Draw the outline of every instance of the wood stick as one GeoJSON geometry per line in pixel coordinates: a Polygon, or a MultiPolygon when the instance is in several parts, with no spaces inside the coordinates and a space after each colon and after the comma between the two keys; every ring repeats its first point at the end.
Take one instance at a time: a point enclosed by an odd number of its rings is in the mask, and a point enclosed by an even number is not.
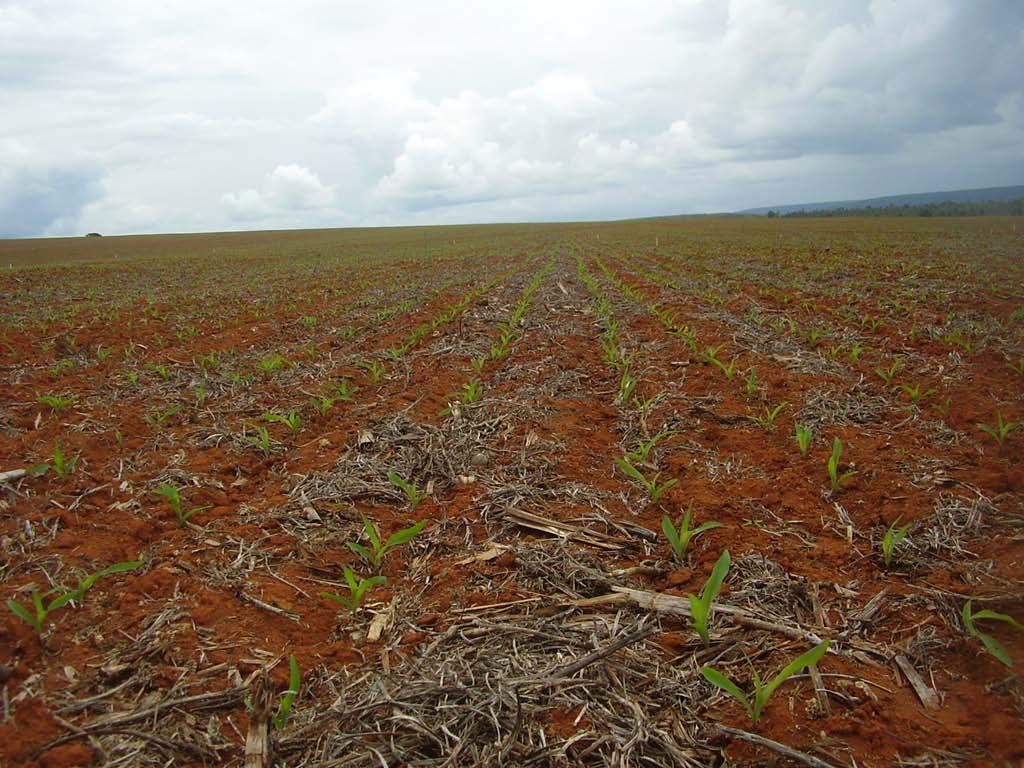
{"type": "Polygon", "coordinates": [[[246,737],[244,753],[244,768],[266,768],[272,763],[272,746],[269,733],[270,717],[270,705],[271,697],[269,689],[269,675],[265,667],[262,674],[254,680],[252,691],[252,710],[250,714],[248,731],[246,737]]]}
{"type": "Polygon", "coordinates": [[[940,708],[937,694],[920,676],[908,658],[901,654],[897,654],[893,660],[906,678],[924,707],[932,710],[940,708]]]}
{"type": "Polygon", "coordinates": [[[831,764],[814,756],[804,753],[773,740],[735,728],[716,724],[715,729],[724,734],[747,741],[753,744],[764,747],[814,768],[837,768],[831,764]]]}

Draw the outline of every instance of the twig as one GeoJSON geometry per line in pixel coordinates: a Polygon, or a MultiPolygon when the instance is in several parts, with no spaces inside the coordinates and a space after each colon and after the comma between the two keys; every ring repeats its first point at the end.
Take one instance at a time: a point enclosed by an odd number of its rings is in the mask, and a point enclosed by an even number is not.
{"type": "Polygon", "coordinates": [[[11,470],[0,472],[0,483],[10,482],[21,479],[27,475],[27,469],[17,469],[15,470],[11,470]]]}
{"type": "Polygon", "coordinates": [[[250,602],[260,608],[267,611],[294,621],[298,622],[300,618],[298,615],[272,605],[265,602],[241,590],[237,592],[239,597],[250,602]]]}
{"type": "Polygon", "coordinates": [[[934,690],[927,685],[906,656],[899,654],[892,659],[906,678],[924,707],[933,710],[939,708],[938,698],[934,690]]]}
{"type": "Polygon", "coordinates": [[[269,692],[268,675],[267,669],[264,668],[261,675],[254,680],[252,688],[252,710],[250,714],[248,731],[246,735],[244,757],[244,768],[265,768],[272,763],[272,745],[269,738],[270,704],[271,697],[269,692]]]}
{"type": "Polygon", "coordinates": [[[624,647],[648,638],[659,631],[659,627],[651,625],[617,639],[604,648],[597,650],[554,672],[545,681],[538,681],[548,685],[556,683],[565,678],[569,677],[588,666],[614,653],[624,647]]]}
{"type": "Polygon", "coordinates": [[[772,750],[790,758],[796,760],[814,768],[837,768],[831,764],[811,755],[802,752],[770,739],[738,729],[716,724],[715,728],[720,732],[772,750]]]}

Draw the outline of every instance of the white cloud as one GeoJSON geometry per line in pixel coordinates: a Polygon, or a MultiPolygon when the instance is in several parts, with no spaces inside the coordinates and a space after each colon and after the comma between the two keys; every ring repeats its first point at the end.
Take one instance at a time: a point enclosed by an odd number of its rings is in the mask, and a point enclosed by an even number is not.
{"type": "Polygon", "coordinates": [[[23,147],[28,156],[0,155],[0,232],[145,231],[504,219],[581,218],[670,213],[954,187],[1020,183],[1024,177],[1024,124],[1019,69],[1024,56],[1024,4],[989,0],[837,0],[825,4],[806,0],[606,0],[598,12],[581,0],[497,0],[487,3],[393,1],[385,12],[351,0],[298,0],[288,12],[260,0],[231,15],[198,0],[182,0],[166,8],[117,0],[16,0],[0,5],[0,145],[23,147]]]}
{"type": "Polygon", "coordinates": [[[272,172],[265,175],[259,189],[248,188],[236,193],[225,193],[222,199],[231,218],[242,220],[263,220],[278,215],[289,218],[296,213],[322,211],[333,206],[335,199],[334,190],[321,182],[318,176],[306,167],[294,164],[278,165],[272,172]]]}

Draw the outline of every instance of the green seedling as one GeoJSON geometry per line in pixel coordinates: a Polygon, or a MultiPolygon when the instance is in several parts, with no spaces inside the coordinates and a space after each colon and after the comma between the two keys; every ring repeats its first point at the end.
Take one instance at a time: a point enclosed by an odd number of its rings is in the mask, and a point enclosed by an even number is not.
{"type": "Polygon", "coordinates": [[[1001,413],[997,411],[997,418],[996,425],[992,426],[986,423],[980,423],[976,424],[977,428],[984,432],[997,442],[1001,450],[1006,439],[1018,426],[1018,422],[1005,421],[1001,413]]]}
{"type": "Polygon", "coordinates": [[[337,399],[324,395],[311,397],[310,402],[314,409],[322,416],[326,415],[331,410],[337,399]]]}
{"type": "Polygon", "coordinates": [[[145,419],[150,426],[157,429],[162,428],[167,420],[181,411],[181,405],[175,405],[166,409],[149,414],[146,414],[145,419]]]}
{"type": "Polygon", "coordinates": [[[753,700],[746,694],[730,679],[714,668],[707,666],[701,667],[701,673],[708,682],[729,694],[744,706],[752,721],[758,722],[765,706],[772,695],[785,681],[805,668],[818,663],[828,650],[831,641],[826,640],[800,656],[788,665],[770,681],[762,682],[757,670],[752,668],[754,691],[753,700]]]}
{"type": "Polygon", "coordinates": [[[387,582],[386,577],[379,575],[364,578],[357,576],[350,567],[344,565],[344,575],[349,592],[348,596],[330,592],[320,592],[321,597],[334,601],[345,607],[352,614],[357,613],[367,592],[375,586],[384,586],[387,582]]]}
{"type": "Polygon", "coordinates": [[[125,375],[129,384],[132,386],[137,386],[138,382],[139,372],[136,370],[126,370],[125,375]]]}
{"type": "Polygon", "coordinates": [[[265,456],[269,456],[271,452],[271,440],[268,429],[262,425],[255,428],[255,434],[251,434],[245,433],[244,435],[247,441],[259,449],[265,456]]]}
{"type": "Polygon", "coordinates": [[[800,424],[795,424],[795,436],[801,454],[806,456],[813,434],[811,428],[800,424]]]}
{"type": "Polygon", "coordinates": [[[472,359],[471,362],[471,366],[478,375],[483,375],[488,358],[485,356],[480,356],[472,359]]]}
{"type": "Polygon", "coordinates": [[[767,431],[774,428],[774,424],[776,419],[781,412],[789,403],[784,401],[772,407],[764,406],[763,411],[761,415],[752,415],[748,417],[767,431]]]}
{"type": "Polygon", "coordinates": [[[855,343],[851,348],[849,354],[849,358],[850,362],[854,363],[858,362],[864,348],[861,344],[855,343]]]}
{"type": "Polygon", "coordinates": [[[112,351],[111,348],[98,345],[96,354],[98,363],[104,363],[109,357],[112,351]]]}
{"type": "Polygon", "coordinates": [[[429,494],[426,490],[421,491],[417,484],[408,482],[396,473],[392,472],[388,474],[388,479],[391,483],[402,491],[412,508],[416,508],[421,502],[427,498],[429,494]]]}
{"type": "Polygon", "coordinates": [[[911,400],[915,405],[919,405],[921,400],[936,394],[937,390],[933,387],[922,391],[922,384],[911,385],[904,383],[898,386],[911,400]]]}
{"type": "Polygon", "coordinates": [[[690,603],[691,613],[695,627],[706,644],[710,642],[708,626],[712,614],[713,604],[719,593],[731,563],[731,558],[727,548],[720,556],[703,588],[699,597],[692,594],[687,595],[690,603]]]}
{"type": "Polygon", "coordinates": [[[7,602],[8,608],[32,627],[37,634],[41,634],[48,615],[52,612],[72,602],[82,603],[87,592],[99,579],[109,575],[137,569],[143,564],[142,560],[116,563],[79,580],[75,588],[63,591],[53,590],[41,595],[36,589],[32,589],[32,605],[31,610],[10,599],[7,602]],[[43,599],[60,591],[54,599],[46,603],[43,599]]]}
{"type": "Polygon", "coordinates": [[[718,353],[724,348],[725,343],[717,345],[711,345],[705,348],[702,354],[702,357],[705,363],[713,363],[720,366],[721,362],[717,358],[718,353]]]}
{"type": "Polygon", "coordinates": [[[284,730],[299,692],[301,681],[300,671],[295,656],[289,655],[289,688],[282,695],[277,713],[272,718],[272,722],[276,730],[284,730]]]}
{"type": "Polygon", "coordinates": [[[730,382],[733,380],[737,371],[737,367],[736,358],[732,358],[727,364],[713,357],[709,357],[709,361],[719,368],[730,382]]]}
{"type": "Polygon", "coordinates": [[[185,526],[191,517],[197,513],[210,508],[209,506],[201,507],[196,507],[186,510],[182,505],[182,501],[179,489],[167,483],[163,483],[156,488],[156,492],[166,499],[174,512],[177,519],[180,525],[185,526]]]}
{"type": "Polygon", "coordinates": [[[268,358],[264,358],[258,361],[257,365],[260,370],[265,373],[271,373],[282,368],[286,362],[283,356],[276,352],[274,355],[268,358]]]}
{"type": "Polygon", "coordinates": [[[269,423],[280,423],[284,424],[293,432],[298,432],[301,428],[303,424],[303,420],[300,414],[293,408],[287,415],[283,415],[270,412],[263,414],[263,419],[269,423]]]}
{"type": "Polygon", "coordinates": [[[317,317],[310,315],[306,315],[301,318],[302,325],[307,328],[311,328],[315,327],[318,323],[317,317]]]}
{"type": "Polygon", "coordinates": [[[913,523],[909,523],[901,527],[897,527],[898,523],[902,516],[898,516],[894,522],[890,525],[883,536],[882,545],[883,561],[887,567],[891,566],[896,545],[906,538],[913,523]]]}
{"type": "Polygon", "coordinates": [[[452,395],[464,404],[471,404],[479,401],[483,395],[483,385],[480,379],[469,379],[462,387],[460,391],[452,395]]]}
{"type": "Polygon", "coordinates": [[[338,400],[345,401],[347,402],[352,400],[355,393],[359,388],[353,384],[349,378],[342,378],[335,386],[335,392],[338,400]]]}
{"type": "Polygon", "coordinates": [[[383,363],[377,360],[365,360],[357,363],[356,367],[366,372],[368,379],[374,384],[380,383],[386,372],[386,368],[383,363]]]}
{"type": "Polygon", "coordinates": [[[839,438],[835,437],[833,443],[832,452],[828,461],[827,466],[828,473],[833,491],[838,491],[857,473],[853,471],[849,471],[842,473],[839,472],[839,464],[843,451],[843,444],[839,438]]]}
{"type": "Polygon", "coordinates": [[[347,547],[365,560],[376,569],[380,567],[382,561],[388,551],[409,541],[421,532],[426,525],[426,521],[420,521],[393,534],[385,542],[381,542],[379,535],[372,521],[363,516],[364,528],[370,543],[369,547],[353,542],[346,542],[347,547]]]}
{"type": "Polygon", "coordinates": [[[77,397],[73,395],[44,395],[37,398],[37,402],[50,408],[51,411],[55,413],[66,409],[75,404],[77,397]]]}
{"type": "Polygon", "coordinates": [[[170,369],[165,365],[152,364],[146,367],[158,374],[163,381],[168,381],[170,378],[170,369]]]}
{"type": "Polygon", "coordinates": [[[620,380],[618,396],[615,402],[620,405],[625,405],[633,395],[639,382],[637,377],[632,376],[627,365],[623,370],[620,380]]]}
{"type": "Polygon", "coordinates": [[[51,463],[35,465],[29,470],[29,474],[36,476],[40,476],[52,469],[55,474],[63,481],[73,473],[78,461],[78,457],[67,457],[64,453],[59,440],[55,442],[51,458],[51,463]]]}
{"type": "Polygon", "coordinates": [[[662,472],[657,472],[650,478],[647,477],[639,470],[625,457],[616,459],[617,466],[622,470],[624,474],[637,481],[648,493],[652,502],[657,502],[665,492],[675,485],[679,481],[674,478],[659,484],[658,480],[662,472]]]}
{"type": "Polygon", "coordinates": [[[638,464],[647,464],[651,452],[656,445],[663,440],[677,434],[671,430],[663,430],[648,440],[646,441],[639,441],[633,451],[627,453],[625,458],[629,461],[638,464]]]}
{"type": "Polygon", "coordinates": [[[692,515],[692,503],[676,526],[667,515],[662,518],[662,529],[669,543],[673,555],[678,563],[684,563],[685,555],[690,542],[698,536],[707,531],[717,528],[723,527],[721,523],[716,521],[708,521],[693,529],[690,528],[692,515]]]}
{"type": "Polygon", "coordinates": [[[902,362],[899,360],[892,362],[888,368],[879,368],[875,371],[878,376],[884,380],[887,386],[893,387],[893,379],[902,367],[902,362]]]}
{"type": "Polygon", "coordinates": [[[985,647],[987,651],[1007,667],[1012,667],[1012,660],[1006,648],[995,638],[977,628],[975,622],[979,620],[990,620],[999,621],[1009,624],[1019,630],[1024,630],[1024,626],[1009,615],[987,609],[983,609],[976,612],[972,611],[973,600],[969,599],[963,607],[961,614],[964,625],[968,635],[978,639],[985,647]]]}
{"type": "Polygon", "coordinates": [[[758,390],[758,384],[756,371],[752,366],[748,372],[745,382],[746,386],[746,390],[748,397],[752,397],[756,395],[758,390]]]}

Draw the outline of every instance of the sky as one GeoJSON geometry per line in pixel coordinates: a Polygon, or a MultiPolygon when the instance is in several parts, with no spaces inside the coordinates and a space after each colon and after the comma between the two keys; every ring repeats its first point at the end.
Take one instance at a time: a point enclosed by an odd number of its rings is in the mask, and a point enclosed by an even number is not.
{"type": "Polygon", "coordinates": [[[757,206],[1024,183],[1024,3],[1019,0],[672,0],[513,0],[420,0],[252,2],[112,0],[0,1],[0,237],[351,226],[605,219],[736,210],[757,206]]]}

